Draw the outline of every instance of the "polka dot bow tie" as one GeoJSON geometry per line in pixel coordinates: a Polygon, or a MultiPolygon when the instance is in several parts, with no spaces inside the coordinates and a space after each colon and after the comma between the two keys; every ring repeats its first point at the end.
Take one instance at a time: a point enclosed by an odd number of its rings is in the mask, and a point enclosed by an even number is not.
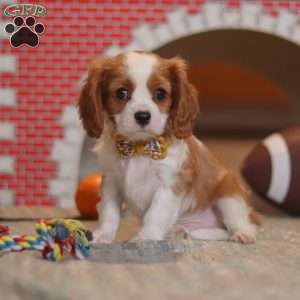
{"type": "Polygon", "coordinates": [[[166,158],[168,152],[169,142],[167,138],[162,136],[145,141],[131,141],[127,139],[127,138],[119,134],[115,136],[115,142],[116,148],[120,154],[122,158],[129,158],[135,155],[146,155],[150,156],[153,160],[160,160],[166,158]]]}

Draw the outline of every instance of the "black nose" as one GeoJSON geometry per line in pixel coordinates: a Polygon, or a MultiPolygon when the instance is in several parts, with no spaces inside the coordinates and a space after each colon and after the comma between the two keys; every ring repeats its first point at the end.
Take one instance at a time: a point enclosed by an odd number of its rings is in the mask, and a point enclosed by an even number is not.
{"type": "Polygon", "coordinates": [[[137,123],[142,126],[146,126],[150,121],[151,117],[151,114],[147,111],[139,111],[135,113],[134,116],[137,123]]]}

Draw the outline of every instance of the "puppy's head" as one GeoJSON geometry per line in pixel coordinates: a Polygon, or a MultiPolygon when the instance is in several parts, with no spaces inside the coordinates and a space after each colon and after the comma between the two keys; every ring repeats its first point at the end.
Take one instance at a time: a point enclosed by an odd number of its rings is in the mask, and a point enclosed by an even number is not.
{"type": "Polygon", "coordinates": [[[141,52],[131,52],[110,58],[101,58],[92,63],[89,71],[87,80],[82,89],[78,104],[80,116],[82,120],[84,128],[91,137],[100,137],[104,127],[105,119],[109,120],[115,131],[133,140],[144,139],[164,134],[172,135],[180,139],[185,138],[192,134],[193,125],[198,112],[198,104],[197,93],[194,87],[188,82],[185,62],[178,58],[164,59],[152,54],[141,52]]]}

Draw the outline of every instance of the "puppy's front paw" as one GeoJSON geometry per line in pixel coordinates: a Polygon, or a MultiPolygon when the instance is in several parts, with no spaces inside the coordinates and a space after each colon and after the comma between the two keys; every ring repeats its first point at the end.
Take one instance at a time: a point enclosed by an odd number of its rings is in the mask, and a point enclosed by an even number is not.
{"type": "Polygon", "coordinates": [[[101,229],[97,229],[97,230],[93,232],[93,239],[92,243],[94,244],[101,243],[111,243],[113,242],[115,237],[113,233],[111,232],[104,231],[101,229]]]}
{"type": "Polygon", "coordinates": [[[231,241],[237,242],[245,244],[255,243],[256,239],[256,229],[250,228],[252,229],[246,230],[240,230],[233,232],[232,236],[230,238],[231,241]]]}

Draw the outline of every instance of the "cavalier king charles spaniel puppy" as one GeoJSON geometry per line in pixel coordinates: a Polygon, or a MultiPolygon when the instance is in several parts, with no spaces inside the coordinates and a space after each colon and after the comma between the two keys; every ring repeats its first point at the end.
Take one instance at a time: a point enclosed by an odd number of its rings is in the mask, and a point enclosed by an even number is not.
{"type": "Polygon", "coordinates": [[[195,239],[218,240],[230,240],[243,243],[255,243],[257,226],[259,222],[257,215],[247,202],[248,192],[237,177],[223,167],[201,142],[194,136],[192,131],[199,109],[196,89],[188,82],[185,62],[179,58],[164,59],[155,54],[139,51],[134,51],[112,57],[97,59],[92,63],[86,80],[82,88],[78,103],[79,112],[84,128],[89,136],[98,139],[95,149],[103,175],[102,200],[97,208],[99,213],[99,227],[94,233],[94,242],[109,243],[115,239],[120,219],[122,204],[126,201],[128,208],[144,219],[142,225],[133,240],[161,240],[174,229],[185,232],[195,239]]]}

